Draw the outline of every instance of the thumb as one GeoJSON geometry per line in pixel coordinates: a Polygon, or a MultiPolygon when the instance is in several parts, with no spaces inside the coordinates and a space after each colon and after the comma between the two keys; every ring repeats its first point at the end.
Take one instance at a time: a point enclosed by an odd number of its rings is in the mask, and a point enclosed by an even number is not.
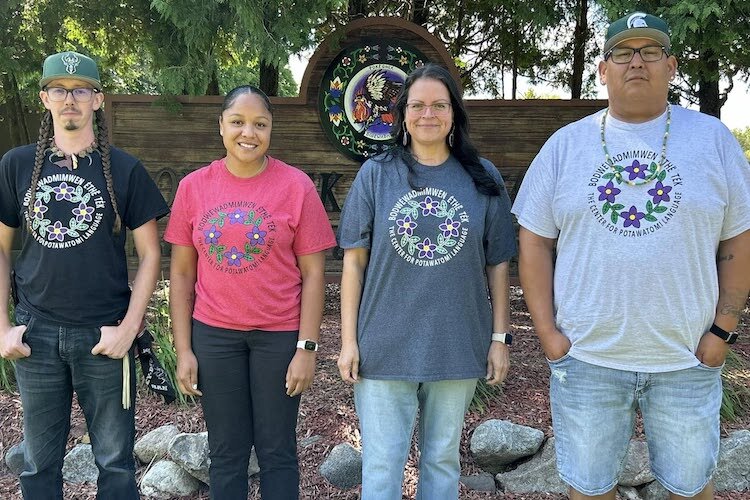
{"type": "Polygon", "coordinates": [[[352,363],[351,368],[351,375],[354,380],[358,380],[358,375],[359,361],[355,359],[352,363]]]}
{"type": "Polygon", "coordinates": [[[96,355],[100,354],[103,350],[103,348],[101,342],[99,342],[92,348],[91,353],[92,355],[96,355]]]}

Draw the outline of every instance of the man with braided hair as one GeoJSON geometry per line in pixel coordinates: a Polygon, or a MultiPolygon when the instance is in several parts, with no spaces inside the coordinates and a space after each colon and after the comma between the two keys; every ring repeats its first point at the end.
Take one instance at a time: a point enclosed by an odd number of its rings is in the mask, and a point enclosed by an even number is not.
{"type": "Polygon", "coordinates": [[[131,400],[135,398],[133,344],[160,271],[160,250],[156,220],[169,212],[163,198],[139,160],[110,145],[101,105],[104,99],[97,66],[91,58],[72,51],[50,55],[43,64],[40,97],[46,110],[37,143],[12,149],[0,161],[0,356],[14,360],[24,415],[24,469],[19,478],[24,499],[62,499],[62,466],[69,429],[72,397],[74,390],[84,413],[99,474],[97,499],[139,499],[134,473],[134,410],[131,400]],[[125,228],[131,229],[139,261],[132,292],[129,287],[125,251],[125,228]],[[11,273],[11,252],[15,229],[20,227],[21,249],[11,273]],[[7,306],[12,288],[17,326],[10,326],[7,306]]]}

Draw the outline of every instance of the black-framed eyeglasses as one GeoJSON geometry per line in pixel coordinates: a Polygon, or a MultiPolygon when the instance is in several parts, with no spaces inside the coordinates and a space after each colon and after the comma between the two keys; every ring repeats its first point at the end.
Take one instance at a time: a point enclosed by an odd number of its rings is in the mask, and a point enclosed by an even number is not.
{"type": "Polygon", "coordinates": [[[615,47],[605,53],[604,58],[606,60],[611,57],[613,62],[619,64],[626,64],[631,62],[635,54],[638,53],[644,62],[655,62],[661,60],[664,54],[668,54],[668,52],[664,46],[651,45],[639,48],[621,47],[615,47]]]}
{"type": "Polygon", "coordinates": [[[98,89],[91,88],[87,87],[68,89],[61,87],[45,87],[45,91],[51,101],[56,102],[64,101],[69,93],[71,94],[76,102],[89,102],[95,93],[99,93],[98,89]]]}

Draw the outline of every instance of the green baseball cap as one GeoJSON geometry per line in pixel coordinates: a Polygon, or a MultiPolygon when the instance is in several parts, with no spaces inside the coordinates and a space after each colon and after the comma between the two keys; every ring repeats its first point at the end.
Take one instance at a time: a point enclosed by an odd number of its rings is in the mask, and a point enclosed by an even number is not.
{"type": "Polygon", "coordinates": [[[610,24],[607,30],[606,39],[604,46],[604,54],[617,45],[627,40],[638,38],[646,38],[656,41],[668,50],[670,49],[670,44],[669,29],[665,21],[658,17],[642,12],[634,12],[615,21],[610,24]]]}
{"type": "Polygon", "coordinates": [[[56,79],[67,78],[78,79],[90,84],[98,90],[102,89],[98,70],[95,62],[89,57],[79,53],[71,51],[67,51],[48,56],[44,62],[43,67],[42,77],[39,84],[42,89],[50,82],[56,79]]]}

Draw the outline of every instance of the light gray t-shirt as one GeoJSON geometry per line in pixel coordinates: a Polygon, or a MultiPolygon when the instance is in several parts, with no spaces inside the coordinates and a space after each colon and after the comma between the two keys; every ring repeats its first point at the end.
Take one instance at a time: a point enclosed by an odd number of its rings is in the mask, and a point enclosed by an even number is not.
{"type": "MultiPolygon", "coordinates": [[[[499,264],[510,259],[516,252],[509,198],[503,187],[501,196],[490,197],[479,193],[466,170],[452,157],[439,166],[415,165],[416,185],[426,187],[419,191],[412,190],[407,181],[407,168],[402,160],[381,158],[365,162],[351,187],[341,217],[338,237],[341,248],[368,248],[370,253],[359,311],[357,336],[360,355],[360,374],[366,378],[391,380],[426,381],[477,378],[486,375],[486,362],[492,331],[491,305],[488,299],[485,266],[499,264]]],[[[483,159],[484,166],[502,186],[502,179],[493,164],[483,159]]]]}
{"type": "MultiPolygon", "coordinates": [[[[554,279],[554,302],[557,326],[572,342],[570,355],[582,361],[611,368],[647,372],[674,371],[699,364],[694,354],[700,339],[713,322],[719,293],[716,257],[719,242],[750,229],[750,167],[732,133],[715,118],[673,105],[664,168],[658,179],[639,187],[615,182],[613,169],[605,162],[600,136],[602,111],[562,128],[547,141],[528,170],[512,209],[523,227],[543,237],[558,239],[554,279]]],[[[637,125],[606,117],[606,143],[614,164],[621,167],[624,179],[642,183],[659,161],[667,117],[666,112],[654,120],[637,125]]]]}

